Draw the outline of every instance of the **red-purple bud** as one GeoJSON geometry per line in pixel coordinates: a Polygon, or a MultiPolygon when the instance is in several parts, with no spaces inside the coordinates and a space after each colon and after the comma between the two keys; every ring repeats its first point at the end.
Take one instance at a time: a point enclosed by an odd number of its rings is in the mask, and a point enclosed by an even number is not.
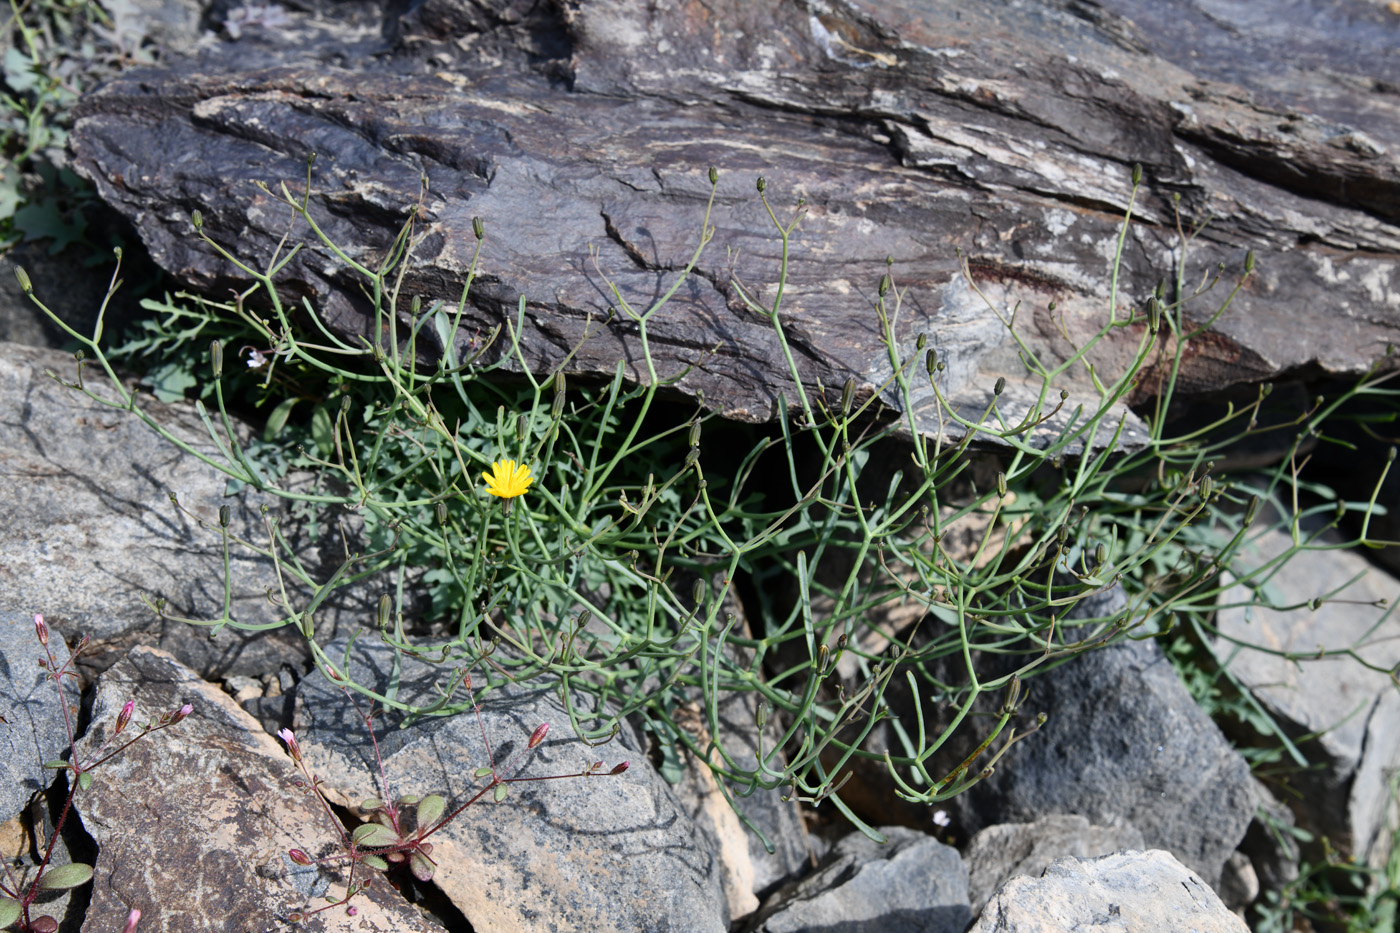
{"type": "Polygon", "coordinates": [[[308,855],[303,850],[296,848],[291,848],[288,853],[290,859],[298,865],[305,866],[309,866],[313,863],[308,855]]]}
{"type": "Polygon", "coordinates": [[[37,637],[41,645],[47,647],[49,640],[49,630],[41,614],[35,614],[34,619],[37,637]]]}
{"type": "Polygon", "coordinates": [[[56,920],[50,916],[40,916],[31,921],[28,928],[33,933],[57,933],[59,928],[56,920]]]}
{"type": "Polygon", "coordinates": [[[529,740],[527,748],[534,749],[543,741],[547,734],[550,727],[548,722],[542,724],[534,731],[529,740]]]}
{"type": "Polygon", "coordinates": [[[134,700],[128,700],[118,715],[114,730],[114,735],[120,734],[130,721],[134,710],[134,700]]]}
{"type": "Polygon", "coordinates": [[[356,916],[358,912],[358,908],[354,905],[347,906],[346,913],[347,915],[352,917],[356,916]]]}
{"type": "Polygon", "coordinates": [[[141,911],[138,909],[132,909],[129,913],[126,923],[123,929],[122,933],[134,933],[141,918],[141,911]]]}
{"type": "Polygon", "coordinates": [[[610,769],[609,775],[618,775],[623,773],[629,768],[630,762],[628,761],[624,761],[610,769]]]}
{"type": "Polygon", "coordinates": [[[179,722],[188,717],[191,713],[193,708],[191,704],[186,703],[170,715],[170,722],[172,725],[179,722]]]}

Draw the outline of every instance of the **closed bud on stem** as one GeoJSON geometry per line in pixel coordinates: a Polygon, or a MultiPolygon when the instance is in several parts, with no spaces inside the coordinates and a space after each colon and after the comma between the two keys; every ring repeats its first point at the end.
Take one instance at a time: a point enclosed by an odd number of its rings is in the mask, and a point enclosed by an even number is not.
{"type": "Polygon", "coordinates": [[[711,185],[716,185],[718,180],[718,172],[715,166],[711,165],[708,169],[708,178],[711,185]]]}
{"type": "Polygon", "coordinates": [[[629,768],[630,762],[624,761],[613,767],[609,772],[610,775],[619,775],[626,771],[629,768]]]}
{"type": "Polygon", "coordinates": [[[1396,458],[1397,454],[1397,450],[1396,446],[1391,446],[1388,450],[1387,454],[1387,458],[1388,462],[1393,462],[1396,458]]]}
{"type": "Polygon", "coordinates": [[[890,275],[886,274],[881,277],[878,287],[878,293],[880,297],[886,296],[892,286],[890,275]]]}
{"type": "Polygon", "coordinates": [[[1003,393],[1006,385],[1006,381],[1005,377],[998,377],[994,385],[994,395],[999,396],[1003,393]]]}
{"type": "Polygon", "coordinates": [[[703,579],[697,579],[693,588],[693,600],[697,606],[703,605],[705,599],[708,594],[708,587],[703,579]]]}
{"type": "Polygon", "coordinates": [[[32,293],[33,289],[32,283],[26,271],[22,266],[15,265],[15,276],[22,291],[27,295],[32,293]]]}
{"type": "Polygon", "coordinates": [[[1209,499],[1214,489],[1214,484],[1210,476],[1204,476],[1200,483],[1200,495],[1202,499],[1209,499]]]}
{"type": "Polygon", "coordinates": [[[566,395],[564,391],[556,391],[551,404],[551,418],[556,420],[561,418],[566,404],[566,395]]]}
{"type": "Polygon", "coordinates": [[[218,520],[221,528],[227,528],[231,517],[231,511],[228,505],[219,506],[218,515],[218,520]]]}
{"type": "Polygon", "coordinates": [[[301,754],[298,742],[292,730],[286,728],[279,730],[278,735],[284,742],[287,746],[289,754],[297,762],[301,762],[301,754]]]}
{"type": "Polygon", "coordinates": [[[927,341],[927,334],[920,332],[916,339],[916,350],[921,351],[925,348],[927,341]]]}
{"type": "Polygon", "coordinates": [[[134,700],[128,700],[119,713],[114,728],[114,735],[120,734],[127,725],[132,717],[134,710],[134,700]]]}
{"type": "Polygon", "coordinates": [[[1095,560],[1097,565],[1101,566],[1106,562],[1107,554],[1106,546],[1102,543],[1096,544],[1095,553],[1095,560]]]}
{"type": "Polygon", "coordinates": [[[391,614],[393,602],[391,597],[388,593],[382,595],[378,601],[377,612],[377,622],[381,630],[387,630],[391,619],[391,614]]]}
{"type": "Polygon", "coordinates": [[[40,645],[46,647],[49,642],[49,630],[41,614],[34,615],[34,622],[36,631],[36,635],[40,645]]]}
{"type": "Polygon", "coordinates": [[[817,663],[819,675],[824,676],[828,672],[830,663],[830,649],[826,644],[822,644],[819,648],[818,653],[817,663]]]}
{"type": "Polygon", "coordinates": [[[175,724],[187,718],[192,713],[192,705],[187,703],[181,706],[170,715],[170,724],[175,724]]]}
{"type": "Polygon", "coordinates": [[[202,211],[195,209],[191,215],[191,221],[193,226],[196,231],[202,230],[203,222],[204,221],[202,211]]]}
{"type": "Polygon", "coordinates": [[[1143,169],[1141,163],[1134,163],[1131,172],[1131,181],[1134,186],[1141,184],[1143,173],[1143,169]]]}
{"type": "Polygon", "coordinates": [[[1261,501],[1259,495],[1253,495],[1247,506],[1244,517],[1244,526],[1247,527],[1252,524],[1257,514],[1261,501]]]}
{"type": "Polygon", "coordinates": [[[484,220],[479,216],[474,216],[471,222],[474,235],[479,242],[484,238],[484,220]]]}
{"type": "Polygon", "coordinates": [[[1155,295],[1149,298],[1147,304],[1147,310],[1149,322],[1149,329],[1152,333],[1156,333],[1160,327],[1160,316],[1161,312],[1160,303],[1155,295]]]}
{"type": "Polygon", "coordinates": [[[766,180],[763,176],[759,176],[756,182],[756,186],[758,193],[763,194],[766,189],[766,180]]]}
{"type": "Polygon", "coordinates": [[[296,864],[302,866],[308,866],[312,864],[312,860],[303,850],[296,848],[291,848],[288,853],[289,858],[296,864]]]}
{"type": "Polygon", "coordinates": [[[421,297],[416,295],[411,298],[410,308],[411,312],[415,317],[419,314],[421,307],[421,297]]]}
{"type": "Polygon", "coordinates": [[[700,442],[701,437],[702,423],[698,418],[691,425],[689,433],[689,443],[692,448],[698,447],[700,442]]]}
{"type": "Polygon", "coordinates": [[[1244,263],[1245,274],[1248,275],[1253,273],[1256,263],[1256,254],[1252,249],[1247,251],[1244,263]]]}
{"type": "Polygon", "coordinates": [[[221,341],[217,340],[213,340],[210,345],[210,355],[214,379],[218,379],[222,377],[223,367],[223,350],[221,341]]]}
{"type": "Polygon", "coordinates": [[[926,369],[931,377],[936,372],[938,363],[937,352],[935,348],[929,348],[926,354],[926,369]]]}
{"type": "Polygon", "coordinates": [[[545,738],[550,728],[550,724],[546,722],[536,728],[529,739],[527,747],[532,750],[541,744],[545,738]]]}
{"type": "Polygon", "coordinates": [[[441,501],[435,502],[435,514],[437,521],[440,526],[445,526],[448,521],[448,510],[445,502],[441,501]]]}
{"type": "Polygon", "coordinates": [[[529,423],[528,416],[522,413],[517,416],[516,423],[516,430],[517,440],[522,443],[526,436],[529,423]]]}
{"type": "Polygon", "coordinates": [[[852,407],[856,385],[855,381],[853,377],[848,377],[843,387],[841,399],[841,409],[843,416],[849,416],[852,407]]]}
{"type": "Polygon", "coordinates": [[[768,719],[769,711],[767,703],[760,701],[755,710],[755,723],[758,728],[762,729],[766,724],[768,719]]]}
{"type": "Polygon", "coordinates": [[[999,496],[1004,498],[1007,494],[1007,480],[1004,472],[998,472],[996,478],[996,486],[999,496]]]}

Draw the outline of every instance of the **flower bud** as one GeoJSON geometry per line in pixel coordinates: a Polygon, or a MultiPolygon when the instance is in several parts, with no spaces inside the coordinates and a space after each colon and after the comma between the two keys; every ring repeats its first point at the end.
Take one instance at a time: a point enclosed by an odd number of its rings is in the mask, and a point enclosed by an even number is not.
{"type": "Polygon", "coordinates": [[[288,728],[279,729],[278,735],[284,742],[287,745],[290,756],[297,762],[301,762],[301,754],[298,742],[293,732],[288,728]]]}
{"type": "Polygon", "coordinates": [[[291,848],[288,853],[289,858],[296,864],[302,866],[310,866],[312,862],[311,858],[303,850],[296,848],[291,848]]]}
{"type": "Polygon", "coordinates": [[[1245,274],[1248,275],[1253,273],[1256,263],[1256,257],[1255,253],[1252,249],[1247,251],[1244,263],[1245,274]]]}
{"type": "Polygon", "coordinates": [[[221,505],[218,511],[218,520],[221,528],[227,528],[229,524],[231,516],[231,510],[229,505],[221,505]]]}
{"type": "Polygon", "coordinates": [[[191,221],[193,226],[196,231],[202,230],[203,222],[203,218],[202,211],[195,209],[191,215],[191,221]]]}
{"type": "Polygon", "coordinates": [[[1007,480],[1004,472],[998,472],[996,478],[996,485],[999,496],[1004,498],[1007,494],[1007,480]]]}
{"type": "Polygon", "coordinates": [[[708,169],[708,177],[711,185],[716,185],[718,180],[718,174],[716,166],[711,165],[708,169]]]}
{"type": "Polygon", "coordinates": [[[998,377],[994,385],[994,395],[1000,396],[1004,390],[1006,385],[1006,381],[1005,377],[998,377]]]}
{"type": "Polygon", "coordinates": [[[392,600],[391,596],[386,593],[381,596],[378,602],[377,611],[377,618],[378,624],[381,630],[386,630],[391,620],[392,600]]]}
{"type": "Polygon", "coordinates": [[[132,717],[134,710],[134,700],[128,700],[118,715],[114,729],[114,735],[120,734],[127,725],[132,717]]]}
{"type": "Polygon", "coordinates": [[[759,176],[756,182],[756,186],[758,193],[763,194],[766,189],[766,180],[763,176],[759,176]]]}
{"type": "Polygon", "coordinates": [[[472,225],[472,229],[476,239],[480,242],[484,237],[484,220],[479,216],[474,216],[471,221],[472,225]]]}
{"type": "Polygon", "coordinates": [[[1131,175],[1131,181],[1134,186],[1141,184],[1143,173],[1143,169],[1141,163],[1135,163],[1132,168],[1131,175]]]}
{"type": "Polygon", "coordinates": [[[223,367],[223,350],[221,341],[217,340],[212,340],[210,346],[210,351],[213,374],[214,378],[218,379],[222,377],[223,367]]]}
{"type": "Polygon", "coordinates": [[[630,764],[628,761],[624,761],[613,767],[609,772],[610,775],[617,775],[621,774],[627,770],[630,764]]]}
{"type": "MultiPolygon", "coordinates": [[[[445,526],[448,521],[448,510],[445,502],[439,500],[434,506],[436,518],[439,526],[445,526]]],[[[384,598],[387,599],[386,595],[384,598]]]]}
{"type": "Polygon", "coordinates": [[[34,619],[36,634],[41,646],[47,646],[49,642],[49,630],[41,614],[35,614],[34,619]]]}
{"type": "Polygon", "coordinates": [[[1247,527],[1252,524],[1257,514],[1261,501],[1259,495],[1254,495],[1250,499],[1245,512],[1243,525],[1247,527]]]}
{"type": "Polygon", "coordinates": [[[926,369],[931,377],[936,372],[938,363],[937,352],[935,348],[929,348],[926,354],[926,369]]]}
{"type": "Polygon", "coordinates": [[[698,448],[701,436],[701,422],[698,418],[691,425],[689,433],[689,443],[692,448],[698,448]]]}
{"type": "Polygon", "coordinates": [[[890,290],[892,286],[891,278],[887,273],[881,277],[878,287],[878,293],[880,297],[886,296],[890,290]]]}
{"type": "Polygon", "coordinates": [[[527,746],[530,749],[534,749],[543,742],[550,728],[550,724],[546,722],[542,724],[532,733],[527,746]]]}
{"type": "Polygon", "coordinates": [[[22,291],[27,295],[32,293],[33,289],[32,283],[26,271],[22,266],[15,265],[15,276],[22,291]]]}
{"type": "Polygon", "coordinates": [[[1106,546],[1101,542],[1096,545],[1095,552],[1095,560],[1097,565],[1101,566],[1106,563],[1107,553],[1106,546]]]}
{"type": "Polygon", "coordinates": [[[923,351],[927,342],[927,334],[922,332],[917,335],[916,342],[916,351],[923,351]]]}
{"type": "Polygon", "coordinates": [[[696,579],[693,589],[693,600],[697,606],[703,605],[705,599],[708,594],[708,587],[703,579],[696,579]]]}
{"type": "Polygon", "coordinates": [[[841,409],[843,416],[849,416],[852,407],[856,385],[855,381],[853,377],[849,377],[845,382],[842,392],[841,401],[841,409]]]}
{"type": "Polygon", "coordinates": [[[186,703],[170,715],[170,724],[175,724],[187,718],[192,712],[192,704],[186,703]]]}
{"type": "Polygon", "coordinates": [[[122,933],[135,933],[142,915],[141,910],[133,908],[130,911],[124,927],[122,933]]]}
{"type": "Polygon", "coordinates": [[[314,151],[312,151],[307,154],[306,163],[308,167],[312,166],[315,162],[317,158],[317,153],[314,151]]]}

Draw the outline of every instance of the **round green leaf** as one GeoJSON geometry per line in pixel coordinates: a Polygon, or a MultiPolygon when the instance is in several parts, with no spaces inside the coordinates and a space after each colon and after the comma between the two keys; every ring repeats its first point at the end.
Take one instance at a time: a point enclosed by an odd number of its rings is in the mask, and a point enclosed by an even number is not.
{"type": "Polygon", "coordinates": [[[0,898],[0,928],[4,928],[9,926],[19,919],[21,911],[19,903],[15,900],[10,898],[0,898]]]}
{"type": "Polygon", "coordinates": [[[374,823],[366,823],[356,828],[352,834],[352,841],[358,845],[368,847],[377,847],[393,845],[399,841],[397,834],[387,827],[374,823]]]}
{"type": "Polygon", "coordinates": [[[84,884],[92,878],[93,872],[92,866],[81,863],[70,863],[53,869],[45,873],[39,881],[39,888],[45,890],[58,890],[75,888],[84,884]]]}
{"type": "Polygon", "coordinates": [[[81,789],[85,791],[91,787],[94,779],[92,773],[84,771],[78,776],[78,782],[81,789]]]}
{"type": "Polygon", "coordinates": [[[387,871],[389,867],[388,861],[379,856],[371,854],[362,855],[362,861],[364,865],[372,869],[380,871],[387,871]]]}
{"type": "Polygon", "coordinates": [[[419,880],[425,882],[430,881],[433,875],[434,865],[427,857],[416,851],[409,857],[409,864],[412,874],[419,880]]]}
{"type": "Polygon", "coordinates": [[[494,800],[497,802],[504,800],[507,795],[507,788],[505,784],[497,784],[493,792],[494,800]]]}
{"type": "Polygon", "coordinates": [[[436,795],[429,795],[419,803],[416,811],[417,825],[419,829],[425,829],[438,821],[445,809],[446,801],[442,796],[436,795]]]}

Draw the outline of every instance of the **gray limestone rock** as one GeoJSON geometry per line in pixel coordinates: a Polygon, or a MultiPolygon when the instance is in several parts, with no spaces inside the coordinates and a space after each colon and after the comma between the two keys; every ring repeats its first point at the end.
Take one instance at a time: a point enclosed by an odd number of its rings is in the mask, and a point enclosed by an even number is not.
{"type": "Polygon", "coordinates": [[[1158,850],[1122,852],[1093,859],[1062,858],[1054,862],[1040,878],[1019,877],[1010,881],[997,892],[970,933],[1114,933],[1248,933],[1244,922],[1227,909],[1215,892],[1169,853],[1158,850]]]}
{"type": "MultiPolygon", "coordinates": [[[[437,793],[461,804],[484,786],[474,773],[491,762],[482,738],[489,740],[496,765],[514,776],[576,774],[601,760],[602,773],[594,777],[510,784],[508,796],[496,803],[488,793],[435,836],[433,858],[440,862],[433,881],[481,933],[614,929],[712,933],[728,926],[719,857],[710,838],[691,822],[662,778],[648,765],[642,741],[625,721],[612,742],[591,748],[571,735],[568,715],[554,688],[537,679],[529,687],[500,682],[480,696],[480,721],[472,713],[422,718],[404,728],[392,713],[376,731],[391,795],[437,793]],[[545,721],[553,726],[544,742],[527,755],[526,742],[545,721]],[[606,772],[624,759],[631,762],[627,772],[611,777],[606,772]]],[[[308,721],[296,727],[305,758],[326,782],[325,790],[350,805],[382,794],[373,749],[363,723],[343,692],[315,673],[297,688],[308,721]]],[[[398,676],[397,697],[424,705],[453,674],[451,665],[435,665],[405,656],[398,676]]],[[[350,657],[349,677],[382,692],[388,688],[393,652],[368,636],[356,642],[350,657]]],[[[338,665],[347,645],[341,641],[325,648],[338,665]]],[[[497,677],[477,669],[477,684],[497,677]]]]}
{"type": "MultiPolygon", "coordinates": [[[[47,665],[47,657],[36,637],[33,612],[9,611],[0,614],[0,715],[5,721],[0,727],[0,823],[22,812],[34,795],[46,789],[55,781],[55,771],[42,768],[42,763],[63,757],[68,751],[68,740],[60,700],[46,669],[40,667],[41,659],[47,665]]],[[[68,658],[69,652],[61,637],[51,632],[48,647],[60,667],[68,658]]],[[[69,679],[64,686],[64,703],[77,703],[77,692],[69,679]]]]}
{"type": "MultiPolygon", "coordinates": [[[[139,647],[99,677],[91,730],[79,745],[79,754],[89,754],[110,736],[114,716],[129,698],[136,702],[133,724],[154,719],[189,702],[194,710],[186,720],[139,740],[96,770],[92,788],[77,798],[84,824],[100,848],[92,897],[84,926],[91,930],[120,931],[131,907],[142,910],[141,930],[176,930],[186,933],[250,933],[283,928],[290,913],[325,906],[324,895],[344,895],[344,870],[297,866],[287,855],[294,846],[318,857],[335,853],[338,830],[306,790],[295,787],[299,774],[284,749],[226,694],[160,650],[139,647]]],[[[429,933],[436,928],[380,878],[373,878],[366,892],[353,901],[354,916],[341,906],[314,915],[297,929],[321,933],[429,933]]]]}
{"type": "Polygon", "coordinates": [[[962,933],[970,921],[967,871],[956,850],[922,833],[902,827],[880,828],[887,841],[882,845],[857,832],[838,842],[816,873],[780,890],[747,929],[752,933],[912,933],[962,933]]]}

